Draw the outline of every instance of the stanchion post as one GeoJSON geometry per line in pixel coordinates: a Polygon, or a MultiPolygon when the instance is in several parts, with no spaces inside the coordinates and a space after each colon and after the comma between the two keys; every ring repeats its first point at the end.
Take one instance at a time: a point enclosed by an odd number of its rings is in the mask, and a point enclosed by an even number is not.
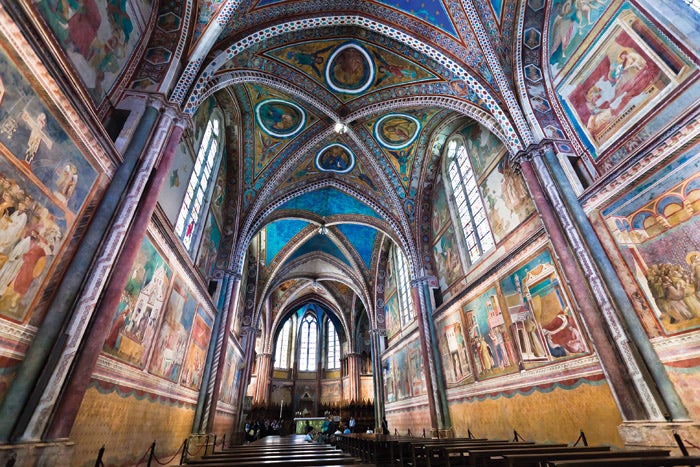
{"type": "Polygon", "coordinates": [[[207,434],[205,438],[204,452],[204,456],[206,456],[208,453],[209,438],[209,434],[207,434]]]}
{"type": "Polygon", "coordinates": [[[189,441],[187,437],[183,442],[183,448],[181,456],[180,465],[183,465],[187,460],[187,454],[189,441]]]}
{"type": "Polygon", "coordinates": [[[213,455],[216,452],[217,436],[215,433],[213,436],[212,453],[213,455]]]}
{"type": "Polygon", "coordinates": [[[153,459],[155,450],[156,443],[155,441],[151,444],[149,456],[147,464],[147,467],[151,467],[152,459],[153,459]]]}
{"type": "Polygon", "coordinates": [[[102,459],[105,451],[105,446],[103,445],[98,452],[98,455],[95,463],[95,467],[101,467],[101,465],[103,465],[102,459]]]}

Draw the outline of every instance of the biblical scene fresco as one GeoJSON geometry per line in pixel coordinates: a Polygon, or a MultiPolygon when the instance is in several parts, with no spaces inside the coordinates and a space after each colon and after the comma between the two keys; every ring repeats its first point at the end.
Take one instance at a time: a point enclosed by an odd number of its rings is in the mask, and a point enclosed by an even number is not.
{"type": "Polygon", "coordinates": [[[220,393],[219,400],[228,404],[233,405],[235,401],[236,395],[235,391],[237,387],[239,372],[239,368],[240,362],[238,357],[234,350],[233,341],[229,340],[227,347],[220,393]]]}
{"type": "Polygon", "coordinates": [[[401,327],[399,312],[398,293],[393,293],[385,302],[385,313],[386,325],[387,339],[391,339],[394,335],[400,331],[401,327]]]}
{"type": "Polygon", "coordinates": [[[549,60],[551,73],[555,79],[578,47],[588,35],[593,25],[601,16],[608,3],[600,0],[554,0],[552,10],[550,29],[549,60]]]}
{"type": "Polygon", "coordinates": [[[429,111],[409,110],[399,113],[389,113],[373,119],[368,120],[363,124],[375,137],[387,159],[390,163],[402,184],[407,188],[412,177],[412,171],[420,134],[422,129],[439,110],[433,109],[429,111]]]}
{"type": "Polygon", "coordinates": [[[217,103],[215,97],[212,95],[202,102],[194,115],[192,124],[193,134],[193,142],[194,154],[197,154],[206,130],[207,125],[214,111],[217,107],[217,103]]]}
{"type": "Polygon", "coordinates": [[[255,109],[256,123],[254,137],[254,163],[253,168],[255,179],[261,174],[277,155],[281,153],[292,137],[315,123],[317,117],[307,112],[286,95],[265,86],[249,83],[245,85],[253,107],[255,109]]]}
{"type": "Polygon", "coordinates": [[[500,281],[501,289],[510,319],[512,332],[521,355],[524,361],[565,357],[582,354],[588,352],[588,347],[577,318],[573,311],[569,297],[562,287],[562,281],[555,267],[549,250],[545,250],[528,261],[500,281]]]}
{"type": "Polygon", "coordinates": [[[200,388],[205,364],[208,345],[211,336],[212,320],[209,316],[207,316],[203,309],[199,308],[195,316],[191,334],[182,373],[181,382],[182,385],[196,390],[200,388]]]}
{"type": "Polygon", "coordinates": [[[223,208],[227,193],[227,173],[228,161],[226,157],[222,157],[218,173],[214,182],[211,199],[210,209],[219,225],[220,226],[224,224],[224,215],[223,208]]]}
{"type": "Polygon", "coordinates": [[[442,316],[436,320],[436,330],[439,349],[446,381],[448,385],[453,385],[459,383],[467,382],[473,379],[469,355],[470,349],[464,330],[463,316],[460,309],[449,314],[442,316]]]}
{"type": "Polygon", "coordinates": [[[579,65],[567,75],[557,89],[568,112],[590,145],[598,152],[602,151],[645,115],[684,80],[688,66],[672,46],[644,21],[627,8],[617,15],[612,23],[583,57],[579,65]]]}
{"type": "Polygon", "coordinates": [[[470,351],[474,362],[474,370],[478,379],[484,379],[511,373],[518,370],[518,357],[510,335],[507,321],[501,309],[495,287],[492,287],[485,292],[463,305],[463,315],[464,330],[468,339],[470,351]]]}
{"type": "Polygon", "coordinates": [[[505,236],[511,232],[535,211],[535,207],[532,201],[522,176],[506,164],[508,160],[504,157],[485,179],[480,186],[492,232],[496,243],[500,242],[505,236]]]}
{"type": "Polygon", "coordinates": [[[131,271],[126,285],[116,309],[109,334],[103,347],[104,352],[125,362],[144,368],[150,346],[155,337],[156,327],[165,303],[172,275],[171,269],[166,263],[161,254],[153,245],[147,236],[142,243],[131,271]]]}
{"type": "Polygon", "coordinates": [[[463,136],[466,149],[472,164],[472,168],[479,178],[489,169],[491,165],[498,157],[506,152],[506,148],[498,138],[485,127],[477,123],[466,126],[459,132],[463,136]]]}
{"type": "MultiPolygon", "coordinates": [[[[6,53],[0,48],[0,315],[22,322],[29,318],[32,305],[60,250],[70,238],[76,219],[86,202],[97,179],[97,170],[81,153],[49,109],[43,103],[29,82],[6,53]]],[[[33,320],[37,325],[43,317],[35,316],[33,320]]]]}
{"type": "Polygon", "coordinates": [[[448,207],[446,194],[442,176],[438,174],[434,187],[433,193],[432,214],[431,223],[433,238],[437,238],[447,224],[451,224],[450,212],[448,207]]]}
{"type": "Polygon", "coordinates": [[[304,73],[312,79],[328,87],[341,101],[346,102],[364,93],[388,87],[412,82],[436,79],[435,75],[405,58],[372,44],[351,40],[335,39],[331,40],[300,43],[268,51],[267,55],[288,64],[304,73]]]}
{"type": "Polygon", "coordinates": [[[418,340],[413,340],[408,344],[390,355],[383,363],[383,370],[385,389],[385,393],[388,402],[393,402],[402,400],[407,398],[421,395],[426,393],[425,374],[420,349],[420,344],[418,340]]]}
{"type": "Polygon", "coordinates": [[[191,329],[197,305],[189,290],[180,278],[176,278],[167,304],[163,320],[161,324],[157,342],[151,359],[149,371],[155,375],[164,377],[173,382],[177,382],[181,374],[189,333],[191,329]]]}
{"type": "Polygon", "coordinates": [[[158,202],[172,225],[175,225],[194,165],[194,160],[188,144],[183,137],[178,145],[170,168],[170,172],[164,183],[160,193],[158,202]]]}
{"type": "Polygon", "coordinates": [[[316,153],[315,161],[315,165],[318,170],[322,172],[333,172],[343,174],[350,172],[355,167],[355,154],[346,146],[339,143],[334,143],[324,147],[316,153]]]}
{"type": "Polygon", "coordinates": [[[642,321],[647,323],[650,319],[659,323],[666,335],[700,327],[700,214],[700,157],[696,146],[681,157],[664,166],[660,171],[637,183],[634,187],[612,201],[601,213],[629,269],[650,306],[647,312],[653,316],[642,316],[642,321]]]}
{"type": "Polygon", "coordinates": [[[131,58],[138,44],[138,38],[143,37],[152,9],[152,0],[39,0],[33,3],[73,66],[96,105],[100,104],[110,91],[131,58]]]}
{"type": "Polygon", "coordinates": [[[215,268],[216,257],[221,240],[221,231],[217,221],[211,209],[202,234],[202,238],[196,262],[197,267],[205,278],[211,277],[213,275],[215,268]]]}
{"type": "Polygon", "coordinates": [[[446,291],[456,283],[464,274],[463,268],[460,257],[453,225],[450,225],[445,231],[437,240],[433,248],[435,262],[437,266],[437,274],[441,290],[446,291]]]}
{"type": "Polygon", "coordinates": [[[420,349],[420,342],[416,339],[407,345],[408,370],[410,374],[412,384],[411,387],[411,395],[416,396],[426,394],[427,390],[426,385],[426,373],[424,369],[422,357],[420,349]]]}

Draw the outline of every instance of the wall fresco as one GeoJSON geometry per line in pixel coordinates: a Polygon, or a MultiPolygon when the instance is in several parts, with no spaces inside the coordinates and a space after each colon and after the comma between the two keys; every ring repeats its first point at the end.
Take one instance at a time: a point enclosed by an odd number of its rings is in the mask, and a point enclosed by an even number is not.
{"type": "Polygon", "coordinates": [[[448,207],[446,194],[442,176],[438,175],[434,188],[433,194],[432,213],[431,225],[432,229],[433,238],[437,238],[447,224],[451,222],[450,212],[448,207]]]}
{"type": "Polygon", "coordinates": [[[190,147],[184,137],[178,144],[168,176],[165,181],[159,195],[158,202],[165,213],[172,226],[175,225],[186,191],[188,184],[194,165],[194,159],[190,147]]]}
{"type": "Polygon", "coordinates": [[[150,347],[155,336],[157,324],[166,299],[172,275],[171,270],[161,254],[153,245],[147,236],[142,243],[131,271],[126,285],[116,309],[109,334],[103,347],[104,352],[125,362],[144,368],[150,347]]]}
{"type": "Polygon", "coordinates": [[[515,343],[525,361],[546,358],[550,359],[578,355],[588,352],[588,346],[572,307],[570,299],[564,289],[562,280],[554,264],[549,250],[545,250],[527,261],[499,282],[512,326],[512,333],[516,336],[515,343]]]}
{"type": "Polygon", "coordinates": [[[145,31],[152,9],[152,0],[86,0],[81,2],[74,0],[40,0],[33,3],[35,7],[49,27],[97,106],[105,99],[130,60],[138,44],[139,38],[147,36],[145,31]]]}
{"type": "Polygon", "coordinates": [[[700,157],[696,146],[645,179],[613,200],[601,210],[601,214],[641,292],[650,306],[649,311],[667,335],[700,327],[700,214],[700,157]]]}
{"type": "Polygon", "coordinates": [[[183,366],[183,370],[181,380],[181,385],[197,390],[200,388],[205,365],[208,346],[211,335],[212,323],[212,319],[206,314],[202,308],[199,308],[195,316],[185,360],[183,366]]]}
{"type": "Polygon", "coordinates": [[[464,319],[464,330],[467,334],[476,374],[479,379],[491,378],[518,371],[518,357],[508,329],[508,322],[500,306],[495,286],[463,305],[464,319]]]}
{"type": "Polygon", "coordinates": [[[385,302],[386,330],[388,339],[390,339],[401,330],[401,323],[399,315],[398,293],[393,293],[385,302]]]}
{"type": "Polygon", "coordinates": [[[214,274],[216,257],[221,240],[221,232],[216,219],[211,209],[204,228],[196,262],[197,267],[205,278],[209,278],[214,274]]]}
{"type": "MultiPolygon", "coordinates": [[[[98,174],[95,167],[80,152],[59,122],[9,56],[0,47],[0,315],[21,322],[27,321],[31,314],[32,304],[39,293],[62,248],[71,237],[76,221],[96,182],[98,174]]],[[[44,316],[36,316],[31,318],[37,326],[44,316]]]]}
{"type": "Polygon", "coordinates": [[[441,290],[446,291],[460,279],[464,274],[457,244],[457,240],[454,227],[451,224],[437,240],[433,248],[433,252],[437,269],[438,278],[441,290]]]}
{"type": "Polygon", "coordinates": [[[177,382],[181,373],[189,334],[191,330],[197,304],[187,287],[179,277],[173,281],[173,287],[165,311],[158,335],[158,340],[152,356],[149,368],[149,372],[155,375],[164,377],[173,382],[177,382]]]}
{"type": "Polygon", "coordinates": [[[470,349],[464,330],[463,314],[459,309],[449,314],[442,316],[436,320],[436,332],[443,370],[445,375],[446,382],[448,386],[473,380],[470,359],[470,349]]]}
{"type": "Polygon", "coordinates": [[[236,395],[238,379],[240,374],[240,362],[238,357],[233,348],[233,342],[229,339],[224,364],[224,368],[219,399],[222,402],[232,405],[234,404],[236,395]]]}

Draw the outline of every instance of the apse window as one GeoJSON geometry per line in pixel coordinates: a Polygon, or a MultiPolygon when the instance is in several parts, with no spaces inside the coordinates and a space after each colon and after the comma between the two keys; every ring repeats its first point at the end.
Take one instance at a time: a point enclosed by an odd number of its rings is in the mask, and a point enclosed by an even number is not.
{"type": "Polygon", "coordinates": [[[210,195],[210,188],[214,171],[214,166],[219,153],[220,141],[220,118],[216,114],[210,118],[206,127],[186,192],[176,223],[175,232],[189,251],[200,227],[201,213],[205,210],[207,201],[210,195]]]}
{"type": "Polygon", "coordinates": [[[448,145],[447,158],[448,163],[447,170],[455,209],[460,227],[463,233],[470,263],[475,263],[487,251],[494,247],[495,243],[487,217],[483,200],[480,193],[475,174],[472,168],[466,148],[461,139],[457,138],[450,141],[448,145]]]}
{"type": "Polygon", "coordinates": [[[318,330],[318,323],[316,318],[312,314],[307,314],[302,321],[300,327],[300,343],[299,366],[299,371],[316,371],[316,354],[318,330]]]}

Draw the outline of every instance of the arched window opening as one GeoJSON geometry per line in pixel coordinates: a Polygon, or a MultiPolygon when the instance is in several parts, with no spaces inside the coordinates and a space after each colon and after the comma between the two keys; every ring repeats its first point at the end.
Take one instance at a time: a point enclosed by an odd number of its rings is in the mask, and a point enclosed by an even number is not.
{"type": "Polygon", "coordinates": [[[411,303],[410,290],[410,284],[406,259],[403,253],[399,248],[395,246],[393,255],[394,267],[396,272],[399,307],[399,313],[402,326],[405,326],[413,320],[414,316],[413,308],[411,303]]]}
{"type": "Polygon", "coordinates": [[[480,193],[475,174],[472,168],[466,148],[461,139],[455,138],[449,142],[447,156],[448,165],[447,166],[449,183],[451,188],[458,222],[466,244],[470,264],[474,264],[487,251],[494,247],[495,243],[487,217],[483,200],[480,193]]]}
{"type": "Polygon", "coordinates": [[[336,370],[340,368],[340,344],[338,335],[334,324],[329,320],[327,324],[327,359],[326,368],[329,370],[336,370]]]}
{"type": "Polygon", "coordinates": [[[287,319],[280,332],[278,335],[276,345],[274,367],[278,369],[290,369],[290,346],[292,326],[291,323],[291,319],[287,319]]]}
{"type": "Polygon", "coordinates": [[[299,363],[299,371],[316,371],[316,356],[318,329],[318,323],[316,317],[311,314],[307,314],[302,321],[300,325],[300,340],[299,363]]]}
{"type": "Polygon", "coordinates": [[[185,195],[175,226],[175,232],[189,251],[192,247],[193,241],[200,226],[200,220],[205,209],[214,172],[214,167],[219,153],[220,141],[220,119],[217,115],[213,115],[207,124],[185,195]]]}

